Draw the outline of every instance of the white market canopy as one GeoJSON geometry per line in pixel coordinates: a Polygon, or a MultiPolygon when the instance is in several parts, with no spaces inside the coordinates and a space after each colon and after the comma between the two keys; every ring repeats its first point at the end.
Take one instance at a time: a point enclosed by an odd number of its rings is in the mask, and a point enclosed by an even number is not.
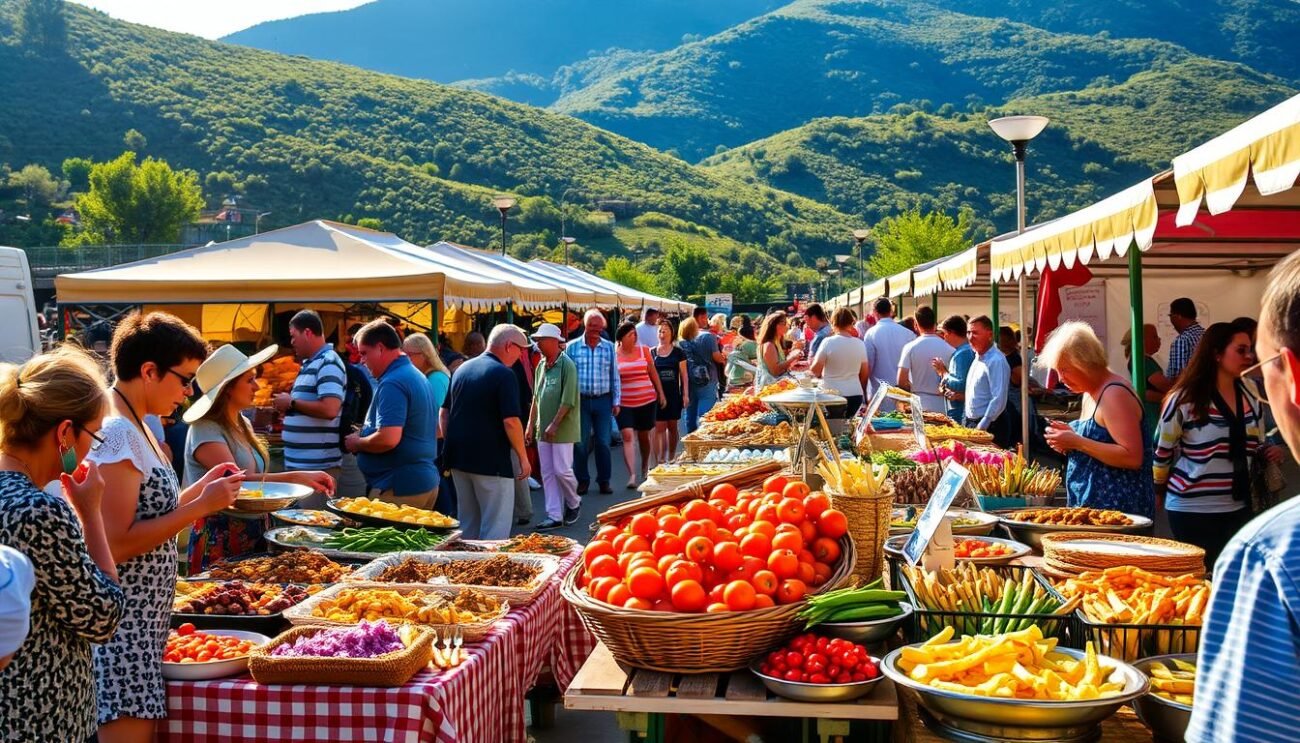
{"type": "Polygon", "coordinates": [[[54,281],[60,304],[178,304],[377,301],[425,301],[439,298],[474,307],[488,307],[512,301],[512,288],[507,282],[487,278],[470,271],[452,270],[413,258],[410,252],[422,249],[391,234],[323,220],[319,220],[222,243],[188,249],[164,256],[91,271],[61,275],[54,281]]]}
{"type": "Polygon", "coordinates": [[[581,270],[571,266],[565,266],[538,259],[527,263],[549,273],[560,273],[617,295],[620,300],[619,304],[626,308],[654,308],[667,313],[683,314],[691,312],[695,305],[688,303],[656,296],[620,285],[596,275],[581,270]]]}

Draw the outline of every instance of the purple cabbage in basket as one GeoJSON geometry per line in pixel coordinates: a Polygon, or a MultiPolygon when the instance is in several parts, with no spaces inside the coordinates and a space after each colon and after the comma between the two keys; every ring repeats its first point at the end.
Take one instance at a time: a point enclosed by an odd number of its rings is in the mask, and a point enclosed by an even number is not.
{"type": "Polygon", "coordinates": [[[327,629],[310,636],[300,637],[291,642],[278,645],[272,649],[271,655],[278,657],[326,657],[349,658],[371,658],[402,649],[406,646],[391,625],[382,621],[372,622],[363,620],[355,627],[327,629]]]}

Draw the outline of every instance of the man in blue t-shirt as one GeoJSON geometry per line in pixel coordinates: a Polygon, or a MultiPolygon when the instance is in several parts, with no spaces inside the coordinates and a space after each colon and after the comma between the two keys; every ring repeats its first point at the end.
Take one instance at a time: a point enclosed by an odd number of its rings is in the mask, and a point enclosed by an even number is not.
{"type": "Polygon", "coordinates": [[[362,362],[376,380],[374,394],[361,432],[349,434],[344,441],[347,451],[356,453],[359,467],[365,476],[370,497],[386,501],[432,509],[440,480],[434,460],[437,450],[436,439],[438,420],[429,383],[401,350],[401,340],[392,326],[383,321],[374,321],[362,327],[355,337],[362,362]]]}
{"type": "Polygon", "coordinates": [[[457,494],[460,525],[464,538],[493,540],[509,538],[515,501],[515,479],[526,480],[531,474],[525,446],[523,423],[524,410],[520,406],[518,382],[511,368],[531,345],[521,329],[511,324],[495,326],[489,335],[486,352],[465,362],[455,374],[442,413],[445,424],[445,463],[450,470],[457,494]]]}

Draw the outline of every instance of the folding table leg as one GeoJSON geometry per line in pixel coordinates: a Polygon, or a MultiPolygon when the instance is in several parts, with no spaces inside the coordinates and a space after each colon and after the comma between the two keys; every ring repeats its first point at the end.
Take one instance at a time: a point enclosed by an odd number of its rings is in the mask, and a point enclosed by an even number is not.
{"type": "Polygon", "coordinates": [[[832,743],[832,739],[844,740],[850,733],[850,722],[847,720],[817,718],[817,733],[820,743],[832,743]]]}

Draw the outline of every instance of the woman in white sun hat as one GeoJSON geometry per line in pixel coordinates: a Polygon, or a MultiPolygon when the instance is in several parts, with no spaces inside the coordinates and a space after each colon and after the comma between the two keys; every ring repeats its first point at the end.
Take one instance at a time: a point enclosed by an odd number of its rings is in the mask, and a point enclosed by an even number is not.
{"type": "MultiPolygon", "coordinates": [[[[246,473],[246,483],[261,482],[269,464],[269,454],[264,444],[255,436],[251,425],[241,412],[253,406],[253,398],[259,387],[257,368],[276,354],[278,346],[272,345],[248,358],[233,345],[225,345],[215,350],[196,371],[195,384],[204,392],[183,415],[190,425],[185,446],[185,484],[196,481],[214,466],[232,461],[246,473]]],[[[237,515],[228,512],[208,516],[196,522],[191,529],[187,557],[190,573],[201,571],[212,562],[266,550],[262,534],[270,526],[268,514],[237,515]]],[[[265,483],[284,482],[304,485],[327,495],[333,495],[335,484],[331,475],[316,470],[265,474],[265,483]]]]}

